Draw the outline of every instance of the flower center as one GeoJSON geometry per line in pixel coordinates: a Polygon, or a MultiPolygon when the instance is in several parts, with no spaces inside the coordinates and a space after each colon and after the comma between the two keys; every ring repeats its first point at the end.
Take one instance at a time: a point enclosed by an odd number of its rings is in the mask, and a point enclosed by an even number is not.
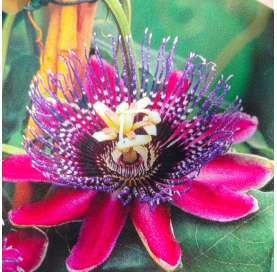
{"type": "Polygon", "coordinates": [[[115,112],[113,111],[103,103],[98,101],[93,106],[95,111],[108,127],[94,133],[93,136],[98,142],[111,141],[117,141],[114,149],[112,153],[112,157],[115,162],[117,162],[122,159],[126,163],[134,163],[140,157],[146,165],[148,150],[145,146],[151,142],[153,136],[157,136],[157,129],[156,125],[161,122],[161,117],[157,111],[152,111],[146,108],[151,104],[151,100],[147,97],[146,97],[130,104],[123,102],[118,105],[115,112]],[[146,134],[137,134],[140,133],[142,128],[146,134]]]}

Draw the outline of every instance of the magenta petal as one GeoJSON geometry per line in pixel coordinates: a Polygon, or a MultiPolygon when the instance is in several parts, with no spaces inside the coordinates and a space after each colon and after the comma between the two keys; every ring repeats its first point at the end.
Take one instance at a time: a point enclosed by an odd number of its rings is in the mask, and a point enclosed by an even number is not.
{"type": "Polygon", "coordinates": [[[215,221],[226,222],[230,221],[237,220],[257,211],[258,209],[258,204],[256,199],[252,196],[236,192],[231,191],[221,186],[204,183],[195,180],[192,184],[192,188],[187,192],[179,196],[177,194],[174,198],[172,204],[178,207],[184,211],[193,215],[206,219],[215,221]]]}
{"type": "Polygon", "coordinates": [[[66,262],[68,270],[72,272],[81,271],[90,271],[104,262],[109,256],[125,223],[127,215],[127,208],[122,205],[117,198],[116,198],[111,194],[98,194],[98,196],[93,200],[85,218],[82,226],[78,240],[71,252],[66,262]]]}
{"type": "Polygon", "coordinates": [[[74,220],[78,219],[83,216],[86,211],[87,210],[92,199],[96,194],[96,192],[88,190],[63,189],[59,189],[51,195],[40,201],[22,206],[22,207],[9,211],[9,218],[10,222],[14,225],[21,226],[37,226],[48,227],[65,223],[74,220]]]}
{"type": "MultiPolygon", "coordinates": [[[[255,116],[253,117],[245,113],[240,112],[242,113],[239,113],[239,118],[237,123],[236,124],[236,129],[234,133],[233,143],[237,143],[242,142],[246,140],[252,136],[256,131],[258,124],[258,120],[255,116]]],[[[222,114],[216,114],[212,121],[212,123],[216,124],[216,123],[222,116],[222,114]]],[[[211,128],[213,129],[208,132],[208,133],[212,133],[210,132],[217,128],[217,126],[216,125],[211,128]]]]}
{"type": "MultiPolygon", "coordinates": [[[[176,87],[181,79],[182,79],[183,73],[183,71],[179,70],[175,70],[171,72],[168,77],[168,83],[166,91],[166,95],[169,97],[172,93],[174,91],[176,91],[176,87]]],[[[182,91],[186,91],[188,89],[184,88],[183,89],[182,91]]]]}
{"type": "Polygon", "coordinates": [[[212,184],[223,185],[231,190],[238,191],[243,191],[255,188],[259,188],[264,186],[267,182],[271,180],[273,176],[273,161],[267,159],[259,156],[246,154],[232,153],[228,153],[215,159],[202,168],[199,175],[196,179],[208,184],[212,184]]]}
{"type": "Polygon", "coordinates": [[[3,261],[2,266],[3,272],[18,271],[24,271],[28,272],[35,271],[41,264],[46,254],[48,245],[48,239],[46,235],[42,231],[31,229],[21,230],[13,231],[9,232],[3,239],[2,254],[2,259],[3,261]]]}
{"type": "Polygon", "coordinates": [[[242,142],[246,140],[252,136],[256,131],[258,125],[258,121],[257,117],[254,116],[252,117],[249,115],[245,113],[242,113],[241,112],[239,121],[237,125],[238,129],[235,132],[234,139],[234,143],[242,142]]]}
{"type": "Polygon", "coordinates": [[[181,250],[180,246],[176,240],[174,236],[170,218],[170,214],[169,210],[167,206],[159,205],[155,207],[151,207],[146,203],[142,203],[135,199],[131,215],[132,221],[142,241],[149,253],[152,258],[164,269],[168,271],[173,271],[180,264],[181,258],[181,250]]]}
{"type": "Polygon", "coordinates": [[[44,182],[48,180],[42,175],[42,173],[37,170],[33,167],[32,166],[31,158],[27,155],[13,155],[3,160],[2,165],[2,174],[3,180],[8,181],[12,181],[16,182],[21,181],[25,182],[27,181],[40,182],[44,182]]]}

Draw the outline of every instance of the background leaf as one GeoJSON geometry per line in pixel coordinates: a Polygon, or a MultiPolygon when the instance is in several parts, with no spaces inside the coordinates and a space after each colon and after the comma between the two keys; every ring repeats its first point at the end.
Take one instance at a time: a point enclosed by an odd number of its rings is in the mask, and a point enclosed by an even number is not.
{"type": "Polygon", "coordinates": [[[273,159],[274,153],[273,149],[268,145],[262,133],[258,130],[251,138],[246,141],[247,144],[251,147],[255,149],[260,153],[263,155],[267,156],[269,158],[273,159]]]}

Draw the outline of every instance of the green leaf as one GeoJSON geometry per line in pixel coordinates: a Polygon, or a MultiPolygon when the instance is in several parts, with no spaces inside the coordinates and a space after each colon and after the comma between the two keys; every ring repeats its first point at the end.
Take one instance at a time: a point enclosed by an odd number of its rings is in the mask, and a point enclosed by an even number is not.
{"type": "Polygon", "coordinates": [[[4,84],[3,89],[3,140],[7,143],[13,134],[16,133],[22,134],[22,128],[23,122],[26,117],[26,106],[29,102],[28,91],[30,82],[34,74],[38,68],[38,64],[37,60],[34,56],[26,55],[21,55],[12,60],[10,71],[4,84]]]}
{"type": "Polygon", "coordinates": [[[3,34],[3,36],[2,43],[3,41],[2,48],[2,70],[4,70],[6,62],[6,58],[7,56],[9,43],[11,34],[14,21],[16,17],[16,15],[12,14],[7,14],[5,18],[2,30],[3,34]]]}
{"type": "MultiPolygon", "coordinates": [[[[253,191],[252,193],[259,201],[260,210],[251,216],[233,223],[215,223],[200,219],[186,214],[174,208],[172,211],[172,219],[176,237],[181,242],[183,253],[183,267],[178,271],[195,272],[212,272],[216,271],[233,272],[269,272],[271,265],[271,259],[273,247],[273,193],[266,193],[258,191],[253,191]]],[[[108,261],[99,271],[126,271],[145,272],[143,271],[156,272],[161,271],[151,259],[139,240],[132,226],[128,223],[124,230],[122,235],[119,240],[116,247],[108,261]]]]}
{"type": "Polygon", "coordinates": [[[231,151],[235,152],[244,153],[251,153],[251,151],[249,147],[250,146],[248,146],[244,143],[238,143],[240,144],[236,144],[232,145],[231,150],[231,151]]]}
{"type": "Polygon", "coordinates": [[[192,217],[188,220],[180,221],[181,217],[177,216],[177,220],[178,224],[175,228],[177,237],[181,237],[181,241],[185,256],[184,267],[187,263],[187,271],[200,272],[220,271],[229,272],[252,272],[269,271],[271,263],[271,258],[273,247],[273,193],[265,193],[258,191],[252,191],[253,195],[258,199],[260,208],[258,212],[247,218],[234,223],[224,224],[212,224],[205,221],[198,220],[192,217]]]}
{"type": "Polygon", "coordinates": [[[272,159],[273,159],[274,155],[274,152],[272,148],[270,148],[261,132],[258,129],[255,134],[249,139],[246,142],[249,146],[255,149],[262,154],[263,154],[272,159]]]}

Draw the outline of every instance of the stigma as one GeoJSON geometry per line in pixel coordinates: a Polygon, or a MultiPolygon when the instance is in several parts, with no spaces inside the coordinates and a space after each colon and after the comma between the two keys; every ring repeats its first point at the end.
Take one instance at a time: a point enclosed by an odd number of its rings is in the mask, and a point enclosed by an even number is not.
{"type": "Polygon", "coordinates": [[[94,103],[93,107],[98,116],[101,118],[107,127],[94,133],[93,136],[98,142],[115,141],[115,148],[112,153],[112,157],[115,162],[120,162],[121,160],[126,163],[134,163],[139,158],[146,164],[148,152],[147,148],[145,146],[152,141],[152,137],[157,135],[157,124],[161,123],[161,118],[159,112],[148,109],[151,104],[151,100],[147,97],[144,97],[135,102],[129,104],[126,102],[122,102],[117,106],[115,112],[103,103],[98,101],[94,103]],[[138,131],[142,132],[142,128],[146,134],[137,134],[138,131]]]}

